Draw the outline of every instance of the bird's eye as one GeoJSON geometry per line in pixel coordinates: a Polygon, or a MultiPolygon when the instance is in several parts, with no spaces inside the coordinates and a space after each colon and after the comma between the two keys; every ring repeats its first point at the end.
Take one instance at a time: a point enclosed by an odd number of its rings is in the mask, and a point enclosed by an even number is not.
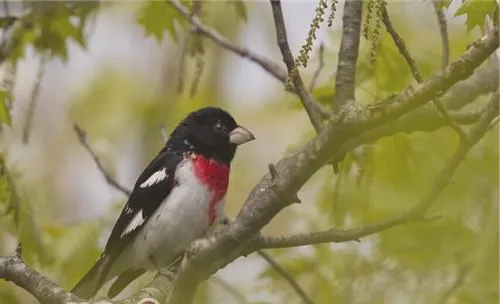
{"type": "Polygon", "coordinates": [[[224,133],[226,131],[226,127],[219,121],[214,125],[214,130],[218,133],[224,133]]]}

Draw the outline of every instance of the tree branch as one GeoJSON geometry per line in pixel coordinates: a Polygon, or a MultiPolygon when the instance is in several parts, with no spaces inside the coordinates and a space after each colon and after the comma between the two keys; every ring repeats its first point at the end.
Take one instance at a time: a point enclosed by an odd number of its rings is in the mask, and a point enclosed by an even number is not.
{"type": "Polygon", "coordinates": [[[469,273],[472,269],[472,263],[470,262],[459,267],[457,275],[452,284],[448,287],[440,298],[436,303],[440,303],[444,304],[448,303],[449,298],[463,285],[465,279],[469,273]]]}
{"type": "Polygon", "coordinates": [[[360,34],[362,14],[362,1],[358,0],[346,0],[345,3],[342,21],[343,21],[343,27],[336,74],[335,85],[335,96],[333,100],[333,105],[334,113],[339,112],[341,108],[350,101],[355,100],[356,66],[359,50],[360,34]]]}
{"type": "Polygon", "coordinates": [[[212,40],[218,45],[230,51],[259,65],[271,75],[281,82],[285,83],[287,75],[286,71],[280,66],[271,60],[265,57],[255,53],[246,48],[237,45],[223,36],[215,30],[208,26],[207,26],[198,18],[190,13],[188,9],[177,0],[170,0],[166,2],[169,4],[185,17],[191,24],[194,32],[212,40]]]}
{"type": "Polygon", "coordinates": [[[191,302],[200,282],[241,255],[246,254],[245,247],[272,218],[291,202],[282,199],[275,193],[296,193],[309,178],[324,164],[338,153],[350,138],[358,136],[372,129],[383,125],[425,104],[438,93],[446,92],[452,85],[470,76],[476,68],[498,48],[497,27],[469,48],[464,55],[454,62],[443,72],[436,75],[414,88],[409,88],[394,97],[384,101],[375,106],[365,107],[352,116],[348,116],[340,122],[336,117],[326,126],[318,136],[310,141],[301,149],[277,162],[275,166],[277,174],[273,179],[268,172],[253,189],[234,222],[223,229],[217,234],[201,241],[192,248],[189,257],[181,268],[169,299],[169,303],[182,304],[191,302]]]}
{"type": "MultiPolygon", "coordinates": [[[[406,46],[404,41],[394,28],[388,14],[386,6],[382,5],[381,7],[382,11],[382,16],[383,22],[387,30],[391,36],[395,45],[396,45],[399,51],[409,66],[412,74],[414,78],[418,83],[422,83],[423,79],[420,73],[416,63],[406,46]]],[[[455,130],[460,137],[461,140],[463,140],[465,136],[465,132],[454,122],[440,101],[436,96],[432,100],[438,110],[443,116],[451,127],[455,130]]],[[[447,64],[442,68],[446,68],[447,64]]],[[[445,32],[446,36],[447,34],[446,30],[445,32]]]]}
{"type": "MultiPolygon", "coordinates": [[[[498,64],[493,64],[494,59],[492,62],[488,62],[479,67],[475,73],[465,80],[457,83],[441,98],[441,100],[448,110],[457,110],[467,105],[478,96],[493,92],[498,89],[499,78],[500,72],[498,64]]],[[[496,56],[492,56],[488,59],[494,58],[496,56]]]]}
{"type": "MultiPolygon", "coordinates": [[[[308,304],[312,304],[314,303],[298,283],[276,260],[263,250],[257,250],[257,254],[261,256],[273,269],[287,281],[292,288],[303,301],[304,303],[308,304]]],[[[223,220],[223,225],[229,225],[233,221],[226,216],[223,220]]],[[[274,165],[270,165],[270,170],[271,176],[273,173],[274,165]]]]}
{"type": "Polygon", "coordinates": [[[314,73],[310,83],[309,86],[309,92],[313,92],[314,88],[315,90],[316,83],[321,72],[324,67],[324,48],[325,48],[323,43],[321,43],[319,48],[318,55],[318,66],[314,73]]]}
{"type": "MultiPolygon", "coordinates": [[[[158,272],[152,282],[131,296],[121,300],[113,302],[111,303],[120,304],[135,304],[139,303],[148,304],[164,303],[172,289],[175,278],[173,274],[162,273],[158,272]],[[152,299],[148,302],[147,299],[152,299]]],[[[97,302],[93,304],[100,304],[100,302],[97,302]]],[[[86,304],[85,302],[80,304],[86,304]]]]}
{"type": "MultiPolygon", "coordinates": [[[[171,0],[167,2],[185,17],[191,24],[195,33],[210,39],[219,46],[244,58],[246,58],[260,66],[276,79],[285,84],[287,80],[288,73],[278,64],[269,59],[254,52],[246,48],[237,45],[227,39],[214,29],[206,25],[195,16],[192,17],[188,9],[176,0],[171,0]]],[[[324,118],[328,118],[331,114],[329,110],[321,104],[317,102],[313,102],[312,105],[313,109],[324,118]]],[[[293,93],[298,94],[295,89],[290,91],[293,93]]]]}
{"type": "Polygon", "coordinates": [[[8,257],[0,257],[0,278],[10,281],[22,288],[37,298],[40,303],[45,304],[63,303],[80,301],[80,299],[68,292],[64,290],[56,284],[28,266],[24,262],[19,256],[10,256],[8,257]]]}
{"type": "Polygon", "coordinates": [[[449,41],[447,24],[446,17],[443,11],[443,9],[438,8],[438,1],[440,0],[433,0],[433,4],[438,22],[440,30],[442,46],[442,68],[444,69],[448,66],[449,62],[449,52],[450,54],[449,45],[449,41]]]}
{"type": "Polygon", "coordinates": [[[278,264],[276,260],[269,255],[269,254],[262,250],[257,250],[257,253],[270,264],[273,269],[284,278],[291,285],[295,292],[299,295],[303,302],[309,304],[314,304],[313,300],[309,297],[298,283],[280,264],[278,264]]]}
{"type": "MultiPolygon", "coordinates": [[[[200,282],[216,271],[243,254],[248,253],[245,249],[247,242],[251,242],[263,226],[267,224],[280,210],[287,206],[290,202],[281,199],[276,193],[296,193],[300,188],[331,156],[345,148],[351,138],[358,136],[383,125],[426,103],[432,95],[446,90],[461,79],[468,77],[498,46],[498,27],[483,37],[460,58],[449,66],[444,72],[419,85],[416,89],[408,89],[395,97],[385,101],[376,106],[379,112],[373,112],[373,106],[364,108],[363,115],[349,117],[341,123],[337,121],[330,122],[319,135],[300,150],[286,157],[275,165],[276,171],[274,179],[268,173],[254,188],[235,221],[219,233],[200,242],[192,250],[186,262],[181,268],[170,297],[171,303],[183,303],[190,302],[200,282]]],[[[0,277],[8,279],[29,291],[43,303],[61,303],[74,299],[71,295],[61,289],[38,273],[12,257],[2,257],[0,261],[0,277]]],[[[471,132],[466,141],[461,142],[459,150],[441,173],[434,189],[447,183],[446,177],[450,176],[473,144],[480,140],[485,129],[489,128],[492,119],[498,115],[498,92],[490,100],[487,120],[483,119],[471,132]]],[[[169,291],[170,281],[167,276],[159,275],[152,284],[165,283],[159,288],[149,287],[121,303],[131,303],[140,298],[148,297],[161,298],[169,291]]],[[[424,203],[418,205],[419,212],[425,212],[439,191],[432,190],[423,199],[424,203]]]]}
{"type": "Polygon", "coordinates": [[[49,59],[48,53],[42,53],[40,56],[40,60],[34,84],[32,89],[28,106],[27,110],[25,114],[25,123],[23,128],[22,139],[23,144],[26,145],[28,144],[32,128],[32,126],[35,110],[37,104],[39,92],[41,84],[45,71],[45,66],[49,59]]]}
{"type": "Polygon", "coordinates": [[[131,191],[118,183],[107,171],[103,166],[99,158],[95,153],[88,143],[85,131],[76,124],[74,124],[73,127],[77,135],[80,142],[89,153],[96,164],[99,170],[104,177],[107,183],[128,197],[131,193],[131,191]]]}
{"type": "MultiPolygon", "coordinates": [[[[235,221],[217,234],[200,241],[191,249],[186,262],[182,265],[168,302],[179,304],[190,302],[195,293],[200,282],[241,255],[246,253],[247,244],[255,238],[262,227],[269,223],[272,218],[291,202],[280,197],[277,193],[296,193],[311,176],[333,156],[342,151],[352,140],[386,125],[428,102],[432,98],[445,92],[456,83],[469,77],[478,66],[498,48],[498,28],[494,28],[468,49],[466,53],[442,72],[413,88],[409,88],[393,97],[373,105],[357,109],[354,114],[341,121],[336,117],[313,139],[301,149],[277,162],[275,175],[272,179],[269,172],[253,189],[235,221]]],[[[10,257],[2,257],[0,261],[0,277],[8,279],[31,292],[39,299],[47,296],[51,303],[61,303],[60,298],[64,301],[71,300],[71,295],[63,291],[52,282],[23,264],[10,257]]],[[[465,141],[461,142],[460,147],[455,156],[463,154],[462,158],[454,161],[455,157],[448,164],[447,169],[443,170],[440,175],[445,177],[453,172],[472,145],[480,139],[484,128],[489,128],[491,122],[483,118],[479,125],[474,128],[465,141]]],[[[153,288],[151,292],[141,291],[138,297],[163,297],[169,290],[169,278],[160,274],[153,282],[166,282],[160,289],[153,288]]],[[[496,114],[487,117],[491,120],[498,115],[498,101],[495,102],[496,114]]],[[[429,193],[423,200],[432,201],[432,197],[429,193]]],[[[423,203],[420,207],[425,211],[429,206],[423,203]]],[[[438,183],[446,184],[446,180],[438,179],[438,183]]],[[[138,300],[132,297],[124,301],[138,300]]],[[[498,92],[493,96],[498,100],[498,92]]]]}
{"type": "Polygon", "coordinates": [[[229,294],[232,295],[236,302],[244,304],[247,304],[248,302],[243,294],[237,289],[229,283],[221,278],[216,276],[212,276],[210,280],[219,286],[225,291],[229,294]]]}
{"type": "Polygon", "coordinates": [[[312,124],[318,133],[323,127],[322,117],[315,107],[316,101],[314,101],[305,86],[299,72],[289,46],[287,36],[280,0],[270,0],[272,10],[276,33],[277,42],[283,57],[283,60],[287,67],[289,76],[292,83],[294,84],[295,90],[299,96],[312,124]]]}
{"type": "Polygon", "coordinates": [[[498,91],[492,95],[484,112],[482,113],[480,121],[475,125],[468,136],[466,136],[444,168],[436,177],[426,195],[411,209],[407,210],[392,218],[381,221],[377,223],[346,230],[333,228],[322,232],[276,237],[268,237],[262,236],[254,239],[249,246],[251,252],[257,249],[282,248],[293,247],[324,243],[353,241],[366,236],[397,226],[411,222],[424,220],[425,213],[451,180],[454,173],[472,147],[491,129],[489,127],[492,120],[498,115],[499,99],[498,91]]]}

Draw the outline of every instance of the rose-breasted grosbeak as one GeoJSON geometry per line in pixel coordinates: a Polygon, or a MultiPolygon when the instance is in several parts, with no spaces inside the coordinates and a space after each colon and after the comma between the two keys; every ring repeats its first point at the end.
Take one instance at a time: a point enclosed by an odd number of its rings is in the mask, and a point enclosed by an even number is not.
{"type": "Polygon", "coordinates": [[[223,217],[224,200],[228,184],[231,162],[235,154],[237,146],[254,139],[253,133],[238,125],[231,115],[222,109],[213,107],[205,107],[189,114],[173,131],[165,145],[139,177],[128,200],[111,233],[104,250],[99,259],[71,292],[85,299],[95,295],[102,285],[113,278],[118,276],[107,294],[112,298],[131,282],[146,271],[161,266],[169,266],[179,258],[193,241],[203,237],[214,228],[223,217]]]}

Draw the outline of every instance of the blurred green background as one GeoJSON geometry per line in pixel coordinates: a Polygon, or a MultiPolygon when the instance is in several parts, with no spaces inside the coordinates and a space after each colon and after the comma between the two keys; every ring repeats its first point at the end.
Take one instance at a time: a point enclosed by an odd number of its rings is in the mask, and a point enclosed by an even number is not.
{"type": "MultiPolygon", "coordinates": [[[[64,287],[71,289],[97,258],[126,199],[120,192],[108,185],[89,154],[79,142],[71,124],[76,123],[86,131],[89,142],[107,170],[124,186],[131,188],[140,172],[162,145],[161,125],[168,131],[188,112],[205,105],[217,105],[227,109],[257,136],[256,141],[239,149],[232,171],[226,212],[231,218],[235,216],[253,186],[267,170],[267,164],[276,161],[311,138],[314,132],[296,96],[284,92],[283,85],[257,66],[205,40],[184,33],[180,28],[188,26],[171,7],[160,2],[107,3],[99,6],[89,3],[66,5],[50,2],[24,4],[16,2],[3,9],[2,25],[5,29],[9,16],[23,16],[28,13],[35,28],[6,34],[19,36],[22,42],[12,49],[2,67],[2,105],[11,115],[2,114],[0,200],[0,220],[0,256],[13,254],[18,241],[22,241],[26,262],[64,287]],[[35,110],[31,120],[27,114],[30,108],[35,110]]],[[[494,128],[470,153],[429,213],[443,218],[432,222],[408,224],[354,242],[269,251],[296,279],[316,303],[498,303],[498,128],[494,128]]],[[[328,166],[319,171],[299,193],[304,204],[294,205],[280,213],[263,232],[270,235],[353,227],[387,217],[409,208],[421,198],[459,142],[450,127],[436,131],[393,135],[366,147],[367,154],[362,165],[347,154],[336,177],[328,166]]],[[[241,294],[248,303],[302,303],[284,280],[257,255],[239,259],[216,274],[241,293],[239,300],[214,281],[207,281],[197,296],[196,303],[241,303],[241,294]]],[[[281,56],[276,45],[270,7],[266,1],[203,2],[202,19],[232,41],[281,63],[281,56]]],[[[400,91],[413,82],[409,69],[385,30],[378,37],[362,38],[358,67],[357,100],[365,105],[400,91]],[[371,64],[374,40],[378,46],[375,63],[371,64]]],[[[389,3],[388,9],[395,27],[404,39],[426,78],[441,68],[441,39],[432,3],[428,1],[398,1],[389,3]]],[[[325,44],[325,64],[313,95],[330,105],[339,44],[343,1],[339,2],[333,28],[322,27],[318,32],[308,67],[300,72],[309,82],[317,66],[319,43],[325,44]]],[[[316,7],[315,1],[298,1],[283,2],[285,18],[292,51],[297,54],[307,35],[316,7]]],[[[456,59],[482,32],[471,16],[453,17],[462,3],[453,0],[448,8],[451,60],[456,59]]],[[[36,303],[35,298],[8,282],[0,281],[0,304],[36,303]]],[[[127,295],[147,283],[151,276],[143,278],[126,291],[127,295]]],[[[479,108],[486,101],[484,97],[470,103],[470,108],[479,108]]]]}

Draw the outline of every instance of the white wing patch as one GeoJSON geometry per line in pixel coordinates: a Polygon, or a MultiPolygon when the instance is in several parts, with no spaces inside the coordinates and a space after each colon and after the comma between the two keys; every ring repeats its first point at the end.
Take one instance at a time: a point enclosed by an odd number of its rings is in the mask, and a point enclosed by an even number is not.
{"type": "Polygon", "coordinates": [[[131,221],[127,226],[121,235],[121,237],[122,237],[131,232],[141,225],[144,222],[145,218],[144,218],[142,213],[142,209],[140,210],[139,210],[131,221]]]}
{"type": "Polygon", "coordinates": [[[162,168],[164,169],[157,171],[151,175],[148,179],[139,186],[140,188],[144,188],[149,187],[155,184],[160,182],[166,178],[167,177],[166,168],[162,168]]]}

